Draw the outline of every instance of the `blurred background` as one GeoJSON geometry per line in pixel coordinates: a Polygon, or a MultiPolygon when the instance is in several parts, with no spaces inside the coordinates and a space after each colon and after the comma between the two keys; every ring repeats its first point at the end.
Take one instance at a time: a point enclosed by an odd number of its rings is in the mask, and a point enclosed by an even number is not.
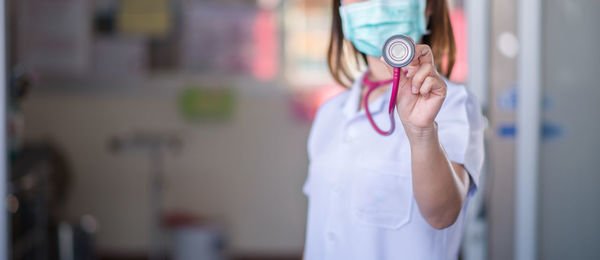
{"type": "MultiPolygon", "coordinates": [[[[300,190],[307,174],[306,140],[318,105],[343,90],[329,75],[325,61],[332,5],[323,0],[2,0],[2,55],[6,133],[0,141],[7,148],[0,163],[6,175],[1,206],[8,210],[0,220],[0,259],[111,259],[302,259],[307,201],[300,190]]],[[[460,259],[600,259],[600,137],[600,90],[596,76],[600,71],[600,52],[596,47],[600,37],[599,0],[449,0],[458,56],[451,81],[464,83],[479,99],[488,122],[486,132],[486,164],[477,197],[471,202],[460,259]]]]}

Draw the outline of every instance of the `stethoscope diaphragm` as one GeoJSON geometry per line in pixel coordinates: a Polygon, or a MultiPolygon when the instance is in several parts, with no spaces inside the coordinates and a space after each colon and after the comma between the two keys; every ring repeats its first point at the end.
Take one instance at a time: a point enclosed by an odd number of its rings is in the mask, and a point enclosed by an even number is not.
{"type": "Polygon", "coordinates": [[[398,68],[406,66],[413,60],[415,53],[415,48],[414,41],[410,37],[403,35],[395,35],[387,39],[384,45],[382,51],[382,55],[384,59],[390,66],[398,68]]]}

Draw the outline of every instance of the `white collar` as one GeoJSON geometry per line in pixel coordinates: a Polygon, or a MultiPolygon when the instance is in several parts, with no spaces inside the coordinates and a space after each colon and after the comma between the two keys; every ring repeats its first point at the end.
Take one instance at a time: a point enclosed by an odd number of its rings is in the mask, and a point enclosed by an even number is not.
{"type": "MultiPolygon", "coordinates": [[[[361,98],[362,86],[362,81],[367,72],[365,71],[355,80],[350,91],[343,108],[343,114],[349,119],[355,116],[366,113],[364,109],[358,110],[360,102],[363,102],[361,98]]],[[[382,111],[385,104],[389,104],[388,101],[391,95],[391,87],[389,87],[385,94],[382,95],[375,100],[369,103],[369,110],[373,116],[374,115],[382,111]]]]}

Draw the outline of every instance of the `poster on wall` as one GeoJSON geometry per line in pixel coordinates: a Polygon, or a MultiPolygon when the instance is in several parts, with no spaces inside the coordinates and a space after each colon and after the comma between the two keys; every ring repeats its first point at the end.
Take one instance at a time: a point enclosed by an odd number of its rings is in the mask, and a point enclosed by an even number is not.
{"type": "Polygon", "coordinates": [[[233,90],[230,84],[225,83],[214,85],[209,85],[198,83],[188,84],[182,87],[182,91],[179,93],[177,103],[181,117],[188,122],[222,122],[229,121],[233,115],[236,102],[236,98],[233,90]]]}
{"type": "Polygon", "coordinates": [[[226,3],[218,3],[195,1],[188,1],[183,3],[180,54],[180,66],[184,71],[205,72],[220,75],[224,74],[228,76],[249,76],[262,81],[272,81],[278,76],[280,55],[279,50],[280,43],[278,14],[276,8],[264,8],[251,4],[224,2],[226,3]]]}
{"type": "Polygon", "coordinates": [[[117,22],[119,31],[125,34],[141,35],[158,38],[165,37],[170,31],[173,18],[171,16],[171,12],[168,0],[120,0],[119,11],[117,15],[117,22]]]}
{"type": "Polygon", "coordinates": [[[329,84],[334,84],[327,67],[326,59],[326,55],[330,26],[329,2],[325,1],[315,1],[294,0],[290,1],[284,1],[284,27],[285,31],[284,42],[284,52],[285,78],[289,84],[286,84],[293,89],[317,88],[329,84]]]}
{"type": "Polygon", "coordinates": [[[20,0],[15,2],[17,6],[17,61],[29,70],[33,70],[41,75],[79,76],[87,72],[90,64],[91,26],[89,0],[63,0],[59,1],[37,0],[20,0]]]}

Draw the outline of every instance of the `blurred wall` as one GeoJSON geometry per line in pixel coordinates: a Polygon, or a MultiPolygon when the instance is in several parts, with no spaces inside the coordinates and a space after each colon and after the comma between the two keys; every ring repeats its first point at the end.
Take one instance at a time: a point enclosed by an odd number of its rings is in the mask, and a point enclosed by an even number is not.
{"type": "Polygon", "coordinates": [[[64,84],[60,86],[42,86],[32,91],[23,107],[26,120],[26,139],[33,140],[49,137],[61,145],[72,165],[75,176],[67,211],[71,217],[92,213],[99,221],[98,245],[101,250],[113,252],[138,252],[146,249],[149,239],[149,160],[147,155],[140,153],[111,153],[107,147],[108,138],[137,130],[162,130],[179,132],[184,146],[179,154],[167,155],[166,166],[165,209],[170,210],[184,210],[203,216],[211,216],[224,224],[231,239],[231,249],[236,252],[262,252],[301,253],[303,247],[306,207],[306,200],[301,191],[307,169],[306,143],[310,122],[294,119],[291,115],[286,95],[276,86],[245,79],[233,80],[237,102],[232,120],[220,123],[188,123],[180,117],[176,102],[182,84],[199,79],[193,76],[167,75],[145,80],[122,82],[93,82],[81,84],[64,84]]]}

